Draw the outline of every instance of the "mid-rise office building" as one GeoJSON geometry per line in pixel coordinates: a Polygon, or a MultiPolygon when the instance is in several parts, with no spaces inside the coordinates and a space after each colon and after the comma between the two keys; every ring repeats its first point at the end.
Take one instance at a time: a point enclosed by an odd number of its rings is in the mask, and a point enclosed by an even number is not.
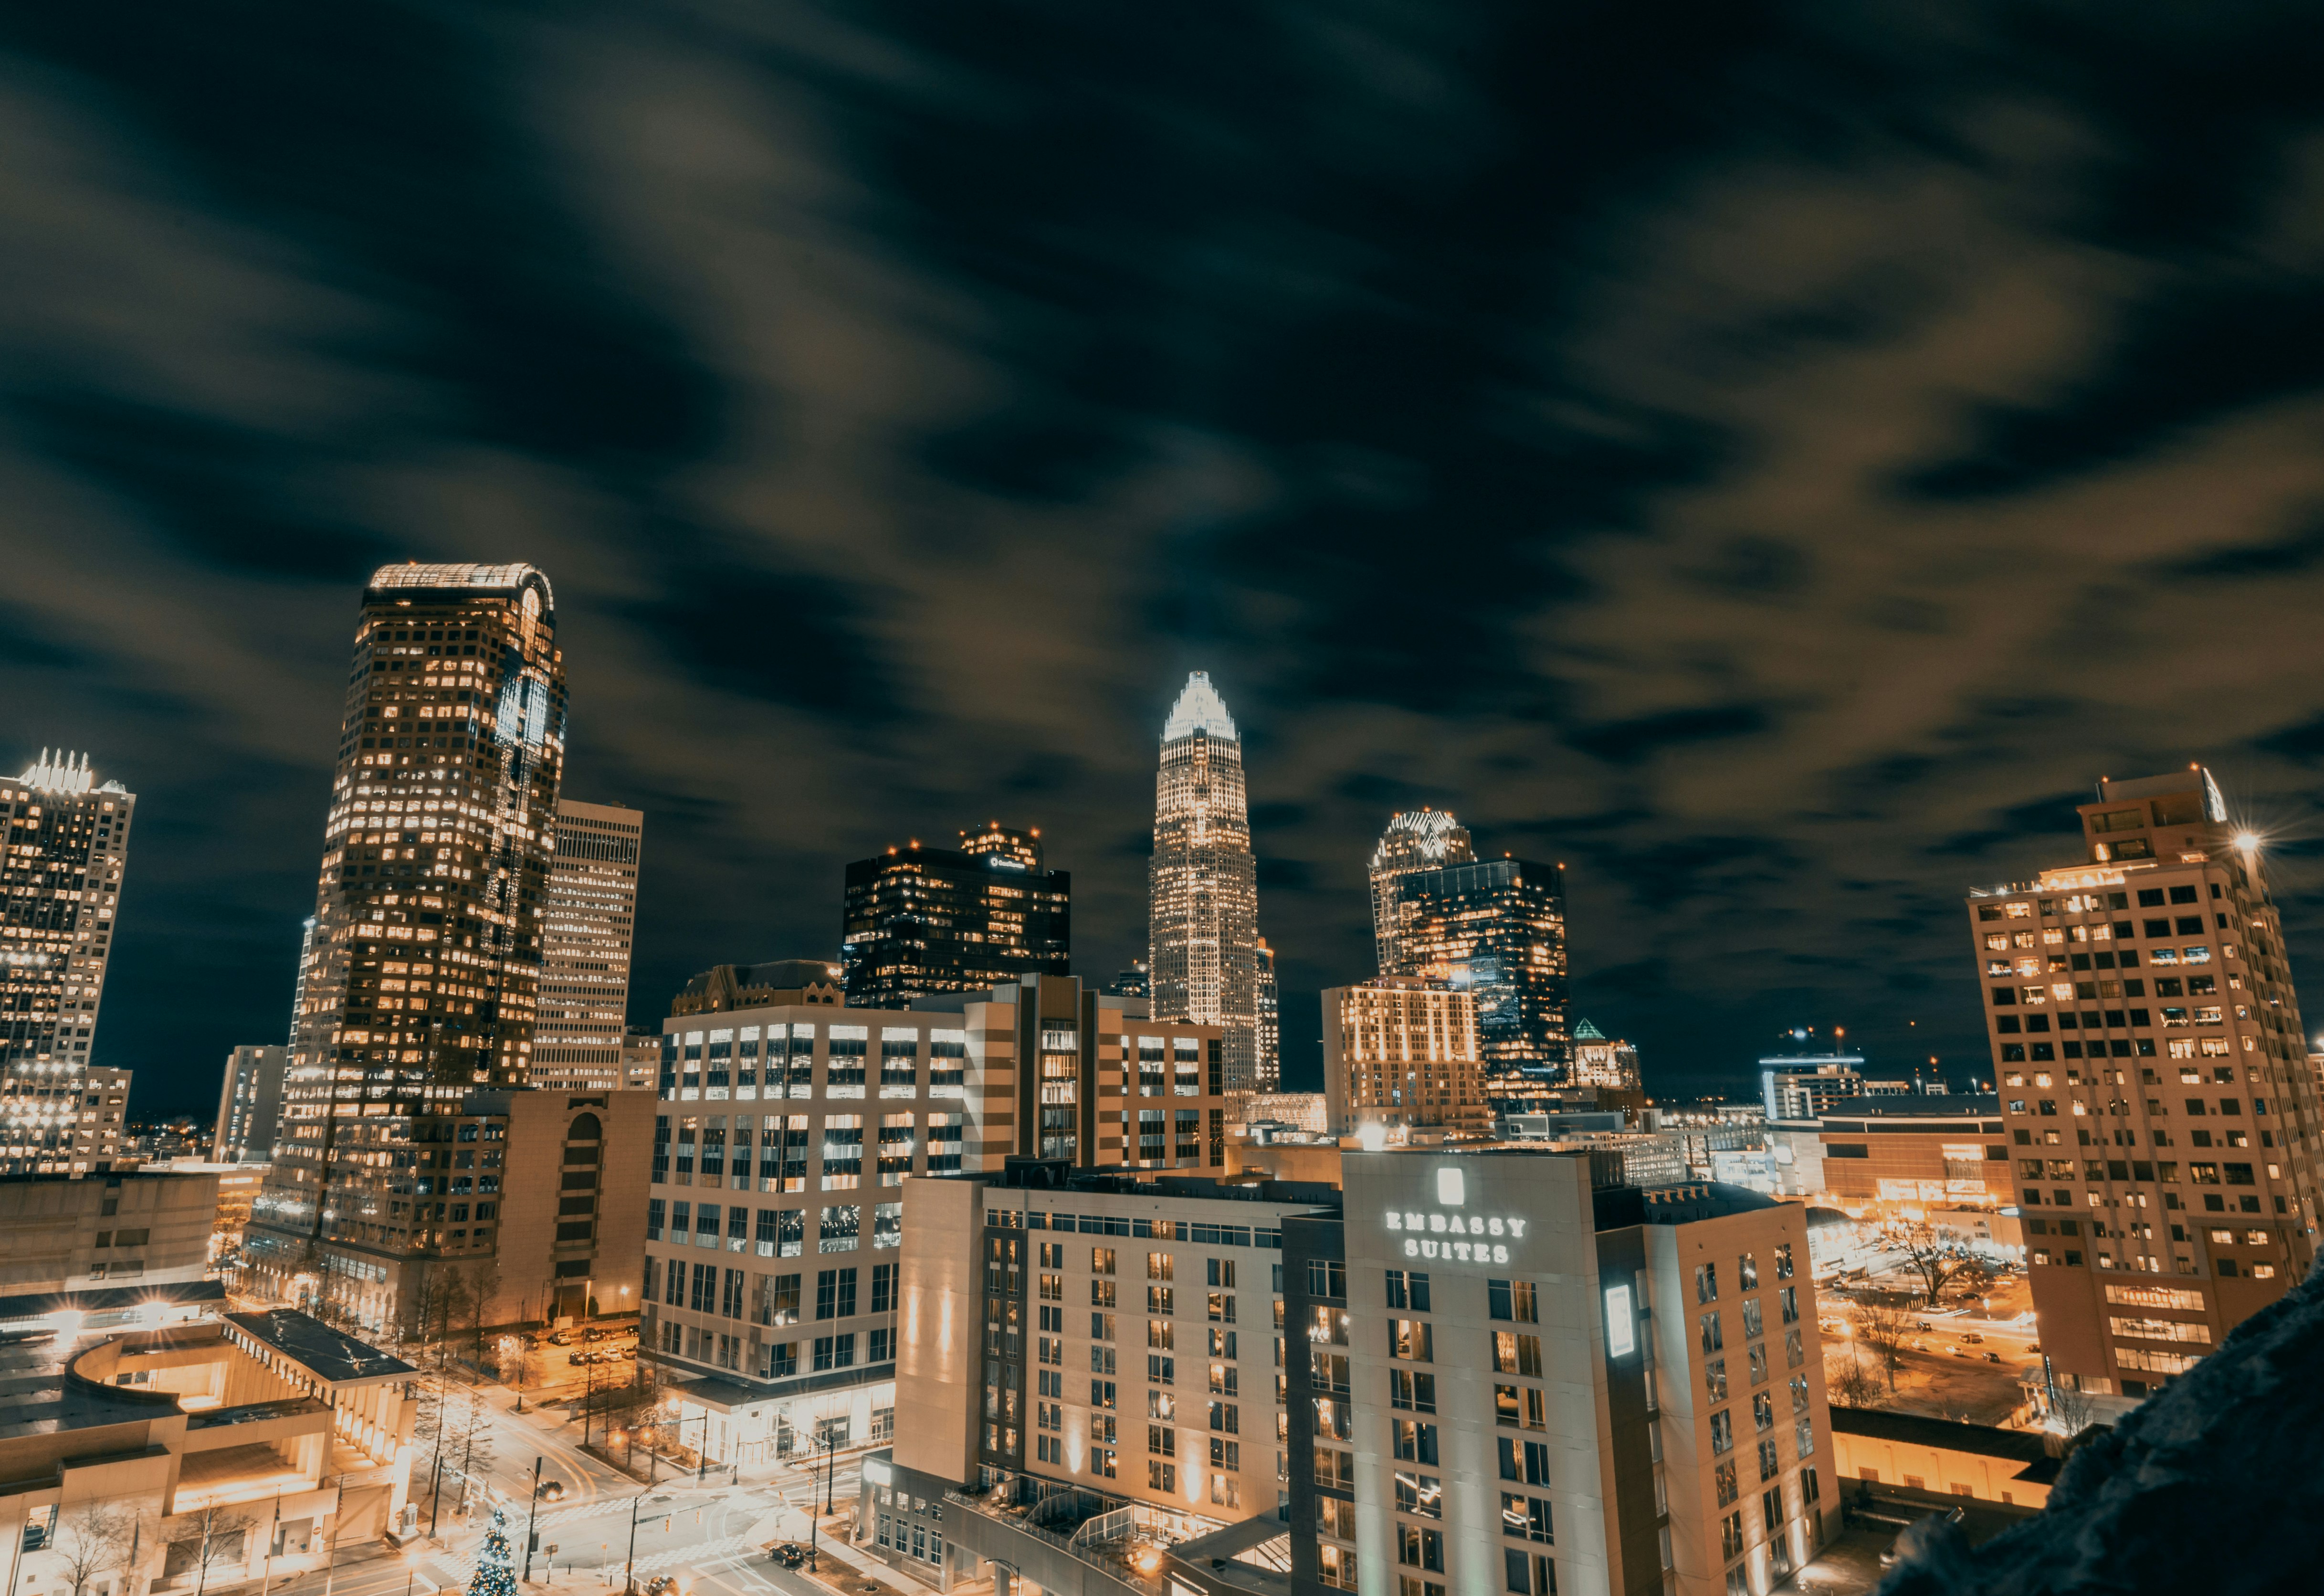
{"type": "Polygon", "coordinates": [[[226,1060],[212,1145],[212,1157],[223,1163],[265,1163],[271,1159],[281,1114],[283,1085],[290,1050],[285,1046],[246,1045],[235,1047],[226,1060]]]}
{"type": "Polygon", "coordinates": [[[1280,1091],[1281,1060],[1280,998],[1275,952],[1262,936],[1256,944],[1257,1066],[1250,1090],[1262,1093],[1280,1091]]]}
{"type": "Polygon", "coordinates": [[[1888,1218],[1943,1209],[1999,1209],[2016,1202],[2013,1167],[1998,1099],[1982,1095],[1877,1094],[1832,1102],[1812,1123],[1784,1122],[1768,1129],[1767,1142],[1784,1194],[1814,1197],[1855,1214],[1888,1218]]]}
{"type": "Polygon", "coordinates": [[[1618,1092],[1639,1093],[1644,1091],[1636,1046],[1625,1040],[1608,1038],[1585,1017],[1574,1027],[1572,1037],[1573,1056],[1568,1077],[1572,1085],[1604,1088],[1618,1092]]]}
{"type": "MultiPolygon", "coordinates": [[[[415,1188],[418,1130],[462,1119],[472,1093],[520,1087],[529,1079],[565,735],[565,672],[548,579],[531,566],[415,565],[382,567],[363,593],[324,839],[314,937],[272,1171],[249,1228],[248,1249],[304,1274],[355,1268],[410,1285],[452,1232],[415,1188]]],[[[466,1235],[461,1258],[478,1250],[466,1235]]]]}
{"type": "Polygon", "coordinates": [[[1764,1112],[1766,1122],[1814,1121],[1838,1102],[1863,1096],[1862,1056],[1836,1053],[1825,1055],[1775,1055],[1759,1058],[1764,1112]]]}
{"type": "Polygon", "coordinates": [[[1157,1018],[1219,1027],[1225,1042],[1227,1089],[1237,1093],[1258,1089],[1259,1058],[1257,893],[1241,747],[1235,724],[1205,672],[1192,672],[1166,722],[1161,746],[1152,855],[1149,863],[1149,950],[1151,1010],[1157,1018]]]}
{"type": "Polygon", "coordinates": [[[1475,995],[1481,1053],[1491,1073],[1563,1069],[1570,1060],[1566,932],[1561,868],[1506,857],[1495,861],[1406,872],[1394,877],[1398,968],[1383,973],[1447,982],[1475,995]]]}
{"type": "Polygon", "coordinates": [[[0,780],[0,834],[6,846],[0,863],[0,1173],[88,1173],[97,1158],[82,1137],[64,1133],[78,1123],[123,883],[134,798],[116,780],[97,783],[88,756],[45,751],[13,781],[0,780]]]}
{"type": "Polygon", "coordinates": [[[1150,999],[1151,986],[1148,966],[1144,959],[1133,960],[1131,966],[1119,973],[1106,990],[1111,996],[1146,1000],[1150,999]]]}
{"type": "Polygon", "coordinates": [[[1327,1123],[1337,1134],[1359,1134],[1367,1124],[1404,1134],[1417,1131],[1473,1136],[1489,1133],[1494,1117],[1484,1091],[1475,994],[1409,978],[1385,977],[1374,982],[1323,992],[1323,1066],[1327,1123]]]}
{"type": "Polygon", "coordinates": [[[1401,951],[1399,933],[1400,909],[1397,884],[1404,874],[1476,863],[1472,839],[1450,812],[1426,808],[1392,815],[1371,855],[1369,870],[1379,973],[1388,975],[1416,973],[1401,951]]]}
{"type": "Polygon", "coordinates": [[[78,1176],[134,1167],[141,1158],[129,1135],[125,1112],[134,1072],[92,1066],[55,1075],[27,1074],[0,1076],[0,1123],[11,1139],[3,1146],[15,1149],[13,1173],[78,1176]]]}
{"type": "Polygon", "coordinates": [[[1222,1172],[1226,1158],[1222,1050],[1217,1029],[1145,1019],[1073,977],[1045,977],[886,1010],[795,1004],[671,1018],[668,1026],[646,1247],[650,1292],[641,1353],[688,1385],[680,1416],[705,1425],[713,1459],[739,1462],[781,1455],[818,1429],[844,1439],[885,1438],[892,1400],[896,1259],[904,1234],[901,1185],[912,1175],[996,1169],[1016,1156],[1056,1158],[1074,1167],[1166,1172],[1222,1172]]]}
{"type": "Polygon", "coordinates": [[[2098,784],[2098,801],[2080,806],[2084,856],[2022,882],[1970,894],[1967,909],[2017,1179],[2044,1355],[2058,1379],[2100,1395],[2143,1397],[2192,1366],[2235,1327],[2303,1279],[2314,1261],[2319,1149],[2319,1096],[2259,838],[2235,826],[2210,772],[2195,766],[2178,774],[2098,784]]]}
{"type": "Polygon", "coordinates": [[[201,1280],[209,1267],[220,1181],[217,1173],[139,1172],[91,1173],[85,1176],[14,1176],[0,1179],[0,1297],[21,1298],[137,1284],[146,1286],[201,1280]]]}
{"type": "Polygon", "coordinates": [[[1754,1596],[1784,1581],[1838,1530],[1837,1499],[1803,1209],[1730,1187],[1695,1185],[1644,1191],[1620,1184],[1606,1157],[1509,1149],[1413,1150],[1346,1155],[1343,1212],[1286,1218],[1283,1229],[1286,1322],[1305,1328],[1308,1357],[1287,1361],[1288,1407],[1314,1421],[1290,1426],[1289,1490],[1292,1553],[1293,1591],[1579,1592],[1754,1596]]]}
{"type": "Polygon", "coordinates": [[[847,866],[842,946],[848,1003],[869,1008],[898,1008],[921,997],[984,990],[1033,975],[1065,975],[1070,971],[1070,872],[1045,867],[1038,831],[1005,828],[994,824],[980,833],[962,833],[958,849],[925,848],[917,841],[847,866]]]}
{"type": "Polygon", "coordinates": [[[556,1090],[611,1090],[623,1087],[622,1057],[644,816],[634,809],[561,798],[557,807],[555,858],[549,880],[542,930],[543,968],[530,1065],[532,1084],[556,1090]]]}

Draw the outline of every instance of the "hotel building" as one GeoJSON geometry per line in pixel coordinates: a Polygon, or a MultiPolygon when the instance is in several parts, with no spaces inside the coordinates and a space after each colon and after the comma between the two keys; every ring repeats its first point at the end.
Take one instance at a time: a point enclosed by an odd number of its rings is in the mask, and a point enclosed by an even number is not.
{"type": "Polygon", "coordinates": [[[1345,1155],[1344,1186],[1129,1180],[1027,1163],[989,1178],[908,1181],[895,1448],[866,1462],[860,1523],[879,1555],[940,1589],[994,1564],[1044,1591],[1373,1591],[1764,1596],[1837,1532],[1830,1417],[1812,1343],[1804,1211],[1729,1187],[1694,1185],[1648,1192],[1618,1184],[1611,1159],[1530,1149],[1407,1149],[1345,1155]]]}
{"type": "Polygon", "coordinates": [[[1166,1172],[1224,1170],[1226,1101],[1218,1029],[1145,1019],[1074,977],[1038,977],[977,993],[924,999],[907,1009],[869,1010],[805,1003],[684,1014],[669,1019],[645,1238],[647,1300],[641,1353],[687,1385],[678,1397],[682,1422],[703,1420],[707,1454],[719,1462],[785,1455],[806,1436],[886,1439],[892,1421],[898,1269],[905,1224],[903,1184],[914,1175],[996,1170],[1015,1156],[1059,1159],[1070,1167],[1166,1172]]]}
{"type": "Polygon", "coordinates": [[[88,758],[46,752],[14,780],[0,782],[0,1174],[81,1174],[109,1167],[112,1151],[88,1133],[81,1102],[92,1084],[87,1076],[119,902],[135,798],[116,780],[96,783],[88,758]]]}
{"type": "Polygon", "coordinates": [[[313,939],[272,1169],[247,1231],[246,1251],[279,1276],[364,1278],[401,1295],[434,1263],[488,1253],[494,1226],[463,1223],[418,1187],[422,1132],[482,1127],[466,1104],[473,1093],[521,1087],[529,1080],[566,725],[565,672],[548,579],[531,566],[415,565],[382,567],[363,593],[324,840],[313,939]]]}
{"type": "Polygon", "coordinates": [[[556,1090],[615,1090],[632,1084],[624,1078],[622,1057],[644,816],[637,810],[560,798],[557,807],[555,855],[548,883],[542,930],[543,971],[530,1062],[530,1084],[556,1090]]]}
{"type": "Polygon", "coordinates": [[[1235,724],[1205,672],[1192,672],[1166,721],[1160,752],[1152,855],[1149,862],[1149,951],[1151,1011],[1157,1018],[1219,1027],[1225,1042],[1225,1084],[1231,1093],[1272,1089],[1259,1075],[1257,893],[1240,744],[1235,724]]]}
{"type": "Polygon", "coordinates": [[[1415,1130],[1477,1137],[1489,1132],[1494,1116],[1484,1094],[1476,996],[1471,992],[1409,978],[1387,977],[1360,985],[1327,989],[1322,994],[1326,1123],[1334,1134],[1354,1134],[1369,1123],[1407,1134],[1415,1130]]]}
{"type": "Polygon", "coordinates": [[[959,849],[923,848],[918,842],[846,866],[842,948],[847,1003],[866,1009],[899,1008],[926,996],[983,991],[1030,976],[1069,973],[1071,874],[1045,867],[1038,830],[1005,829],[995,823],[981,833],[962,833],[959,849]]]}
{"type": "Polygon", "coordinates": [[[2080,806],[2085,857],[2013,885],[1971,893],[1965,909],[1986,1003],[2045,1356],[2057,1379],[2089,1393],[2142,1398],[2189,1368],[2236,1327],[2304,1278],[2315,1259],[2319,1108],[2277,910],[2268,896],[2259,839],[2236,830],[2210,773],[2192,767],[2181,774],[2099,783],[2098,801],[2080,806]]]}

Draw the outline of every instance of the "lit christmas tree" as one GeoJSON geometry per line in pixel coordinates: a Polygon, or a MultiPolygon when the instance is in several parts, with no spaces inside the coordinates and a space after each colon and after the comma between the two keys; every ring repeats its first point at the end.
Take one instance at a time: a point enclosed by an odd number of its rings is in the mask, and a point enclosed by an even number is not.
{"type": "Polygon", "coordinates": [[[507,1514],[504,1506],[496,1504],[477,1557],[476,1566],[467,1587],[470,1596],[517,1596],[518,1584],[508,1531],[507,1514]]]}

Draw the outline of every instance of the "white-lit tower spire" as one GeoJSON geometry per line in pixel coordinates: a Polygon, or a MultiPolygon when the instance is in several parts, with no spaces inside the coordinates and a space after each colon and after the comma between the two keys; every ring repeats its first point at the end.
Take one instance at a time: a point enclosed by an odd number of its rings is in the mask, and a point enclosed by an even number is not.
{"type": "Polygon", "coordinates": [[[1220,1026],[1223,1031],[1223,1085],[1230,1093],[1256,1089],[1259,1066],[1256,885],[1243,766],[1236,725],[1205,671],[1192,672],[1167,720],[1161,744],[1153,852],[1149,868],[1149,961],[1153,1017],[1220,1026]]]}

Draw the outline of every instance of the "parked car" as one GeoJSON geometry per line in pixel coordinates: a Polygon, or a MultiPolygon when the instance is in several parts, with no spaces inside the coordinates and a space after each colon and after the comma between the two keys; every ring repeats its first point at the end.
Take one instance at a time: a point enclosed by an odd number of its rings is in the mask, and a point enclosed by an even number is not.
{"type": "Polygon", "coordinates": [[[784,1543],[772,1549],[771,1558],[786,1568],[797,1569],[804,1565],[807,1556],[807,1550],[795,1543],[784,1543]]]}
{"type": "Polygon", "coordinates": [[[1934,1327],[1930,1321],[1923,1319],[1915,1322],[1914,1328],[1919,1331],[1927,1332],[1932,1332],[1934,1327]]]}
{"type": "Polygon", "coordinates": [[[562,1346],[572,1344],[573,1337],[568,1331],[559,1330],[551,1333],[548,1338],[552,1344],[562,1346]]]}
{"type": "Polygon", "coordinates": [[[1989,1350],[1983,1354],[1984,1361],[1989,1363],[1999,1364],[2003,1362],[2003,1359],[1997,1352],[1989,1350]]]}
{"type": "Polygon", "coordinates": [[[1960,1339],[1965,1342],[1970,1344],[1982,1344],[1985,1339],[1980,1333],[1970,1333],[1963,1335],[1960,1339]]]}
{"type": "Polygon", "coordinates": [[[2040,1354],[2042,1351],[2041,1344],[2037,1342],[2028,1343],[2026,1351],[2030,1354],[2040,1354]]]}
{"type": "Polygon", "coordinates": [[[1966,1357],[1969,1355],[1964,1349],[1957,1345],[1952,1345],[1946,1348],[1947,1352],[1950,1355],[1958,1357],[1966,1357]]]}

